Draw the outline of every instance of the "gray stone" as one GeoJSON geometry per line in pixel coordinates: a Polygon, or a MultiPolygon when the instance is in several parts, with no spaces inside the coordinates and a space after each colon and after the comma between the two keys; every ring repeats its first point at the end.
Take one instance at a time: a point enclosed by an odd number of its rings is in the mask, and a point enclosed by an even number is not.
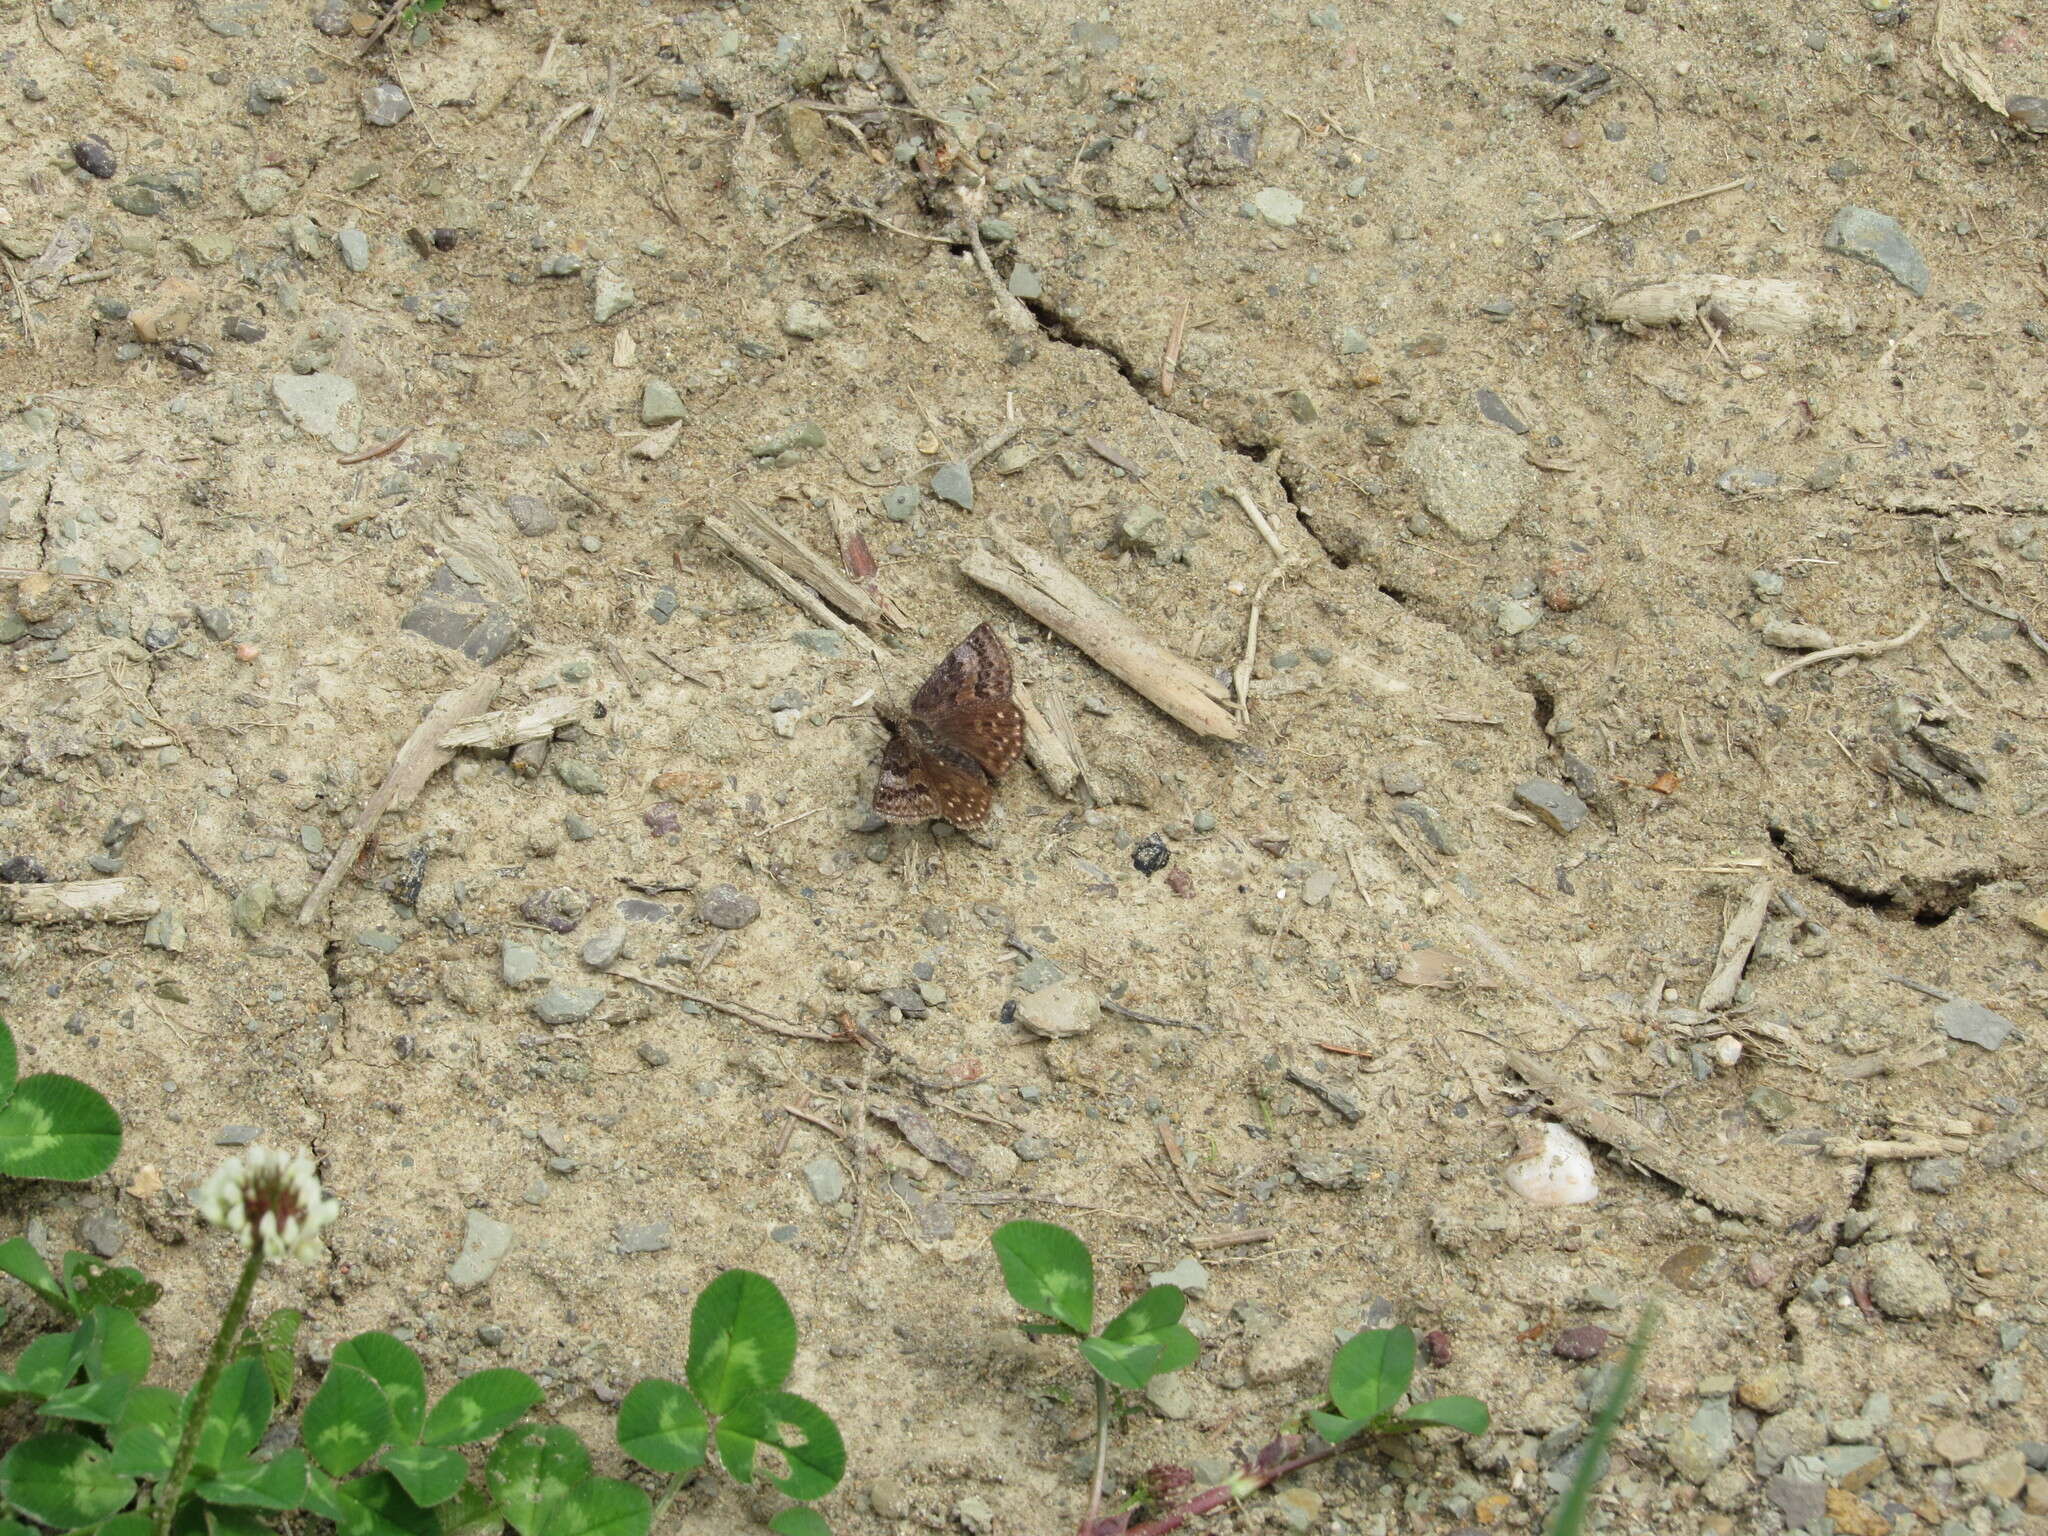
{"type": "Polygon", "coordinates": [[[652,428],[665,426],[683,420],[686,414],[680,395],[673,386],[658,378],[649,378],[644,383],[639,415],[644,426],[652,428]]]}
{"type": "Polygon", "coordinates": [[[550,766],[558,780],[573,793],[589,796],[600,796],[607,793],[607,787],[601,776],[588,764],[577,758],[558,755],[550,758],[550,766]]]}
{"type": "Polygon", "coordinates": [[[352,227],[345,227],[336,236],[337,247],[344,267],[350,272],[359,273],[366,271],[370,261],[370,246],[367,236],[361,231],[352,227]]]}
{"type": "Polygon", "coordinates": [[[400,628],[449,649],[456,650],[481,666],[491,665],[512,643],[519,633],[519,621],[512,611],[466,580],[446,561],[435,567],[423,592],[401,620],[400,628]]]}
{"type": "Polygon", "coordinates": [[[166,905],[147,921],[143,933],[143,944],[147,947],[160,949],[170,953],[181,953],[186,949],[188,941],[186,926],[178,908],[166,905]]]}
{"type": "Polygon", "coordinates": [[[1733,1452],[1735,1442],[1731,1407],[1724,1397],[1700,1402],[1687,1426],[1678,1431],[1665,1446],[1665,1457],[1679,1476],[1696,1485],[1701,1484],[1728,1461],[1733,1452]]]}
{"type": "Polygon", "coordinates": [[[1768,1479],[1765,1485],[1765,1494],[1771,1505],[1779,1511],[1788,1530],[1799,1531],[1812,1527],[1827,1514],[1825,1484],[1818,1481],[1780,1473],[1768,1479]]]}
{"type": "Polygon", "coordinates": [[[545,502],[538,497],[522,494],[512,494],[505,497],[505,510],[520,534],[527,537],[537,537],[553,531],[559,526],[559,520],[545,502]]]}
{"type": "Polygon", "coordinates": [[[1866,1486],[1888,1469],[1889,1461],[1883,1450],[1875,1444],[1862,1443],[1833,1444],[1819,1451],[1818,1458],[1826,1479],[1831,1484],[1853,1492],[1866,1486]]]}
{"type": "Polygon", "coordinates": [[[1454,857],[1462,851],[1462,845],[1429,806],[1414,798],[1403,798],[1395,801],[1390,813],[1405,822],[1435,851],[1448,857],[1454,857]]]}
{"type": "Polygon", "coordinates": [[[214,1145],[228,1147],[246,1146],[261,1139],[263,1135],[262,1127],[250,1125],[229,1125],[223,1127],[215,1134],[214,1145]]]}
{"type": "Polygon", "coordinates": [[[1181,1260],[1169,1269],[1150,1274],[1147,1281],[1154,1285],[1174,1285],[1191,1297],[1202,1297],[1209,1288],[1210,1278],[1204,1266],[1192,1257],[1181,1260]]]}
{"type": "Polygon", "coordinates": [[[1725,471],[1715,482],[1717,489],[1730,496],[1741,496],[1758,494],[1780,487],[1783,478],[1775,471],[1755,466],[1736,466],[1725,471]]]}
{"type": "Polygon", "coordinates": [[[1474,425],[1445,425],[1418,429],[1403,449],[1402,462],[1418,481],[1426,509],[1466,542],[1484,542],[1499,535],[1521,510],[1535,501],[1538,472],[1524,461],[1522,446],[1512,437],[1492,428],[1474,425]]]}
{"type": "Polygon", "coordinates": [[[511,1227],[477,1211],[466,1212],[464,1238],[458,1255],[446,1270],[447,1281],[459,1293],[475,1290],[488,1282],[510,1249],[514,1234],[511,1227]]]}
{"type": "Polygon", "coordinates": [[[271,390],[286,421],[308,435],[322,440],[347,453],[355,449],[359,389],[352,379],[332,373],[316,372],[308,374],[281,374],[271,377],[271,390]]]}
{"type": "Polygon", "coordinates": [[[1964,1170],[1961,1162],[1955,1158],[1940,1157],[1923,1159],[1913,1162],[1909,1176],[1909,1186],[1916,1192],[1944,1196],[1952,1193],[1960,1186],[1964,1170]]]}
{"type": "Polygon", "coordinates": [[[525,942],[508,938],[501,941],[501,977],[505,985],[516,989],[525,987],[545,977],[542,957],[535,947],[525,942]]]}
{"type": "Polygon", "coordinates": [[[2025,1377],[2018,1362],[2011,1359],[1999,1359],[1991,1362],[1987,1369],[1988,1382],[1986,1392],[1987,1405],[1993,1408],[2011,1407],[2023,1401],[2026,1395],[2025,1377]]]}
{"type": "Polygon", "coordinates": [[[580,955],[584,964],[598,970],[608,969],[619,957],[623,950],[627,936],[627,930],[623,924],[614,924],[606,927],[584,944],[580,955]]]}
{"type": "Polygon", "coordinates": [[[826,1154],[822,1154],[803,1164],[803,1176],[812,1196],[820,1206],[828,1207],[837,1204],[844,1197],[845,1189],[844,1171],[836,1158],[826,1154]]]}
{"type": "Polygon", "coordinates": [[[784,333],[795,338],[810,340],[820,339],[830,334],[834,327],[829,314],[820,306],[810,301],[796,300],[787,305],[782,316],[781,327],[784,333]]]}
{"type": "Polygon", "coordinates": [[[672,1223],[666,1220],[640,1224],[620,1224],[614,1228],[615,1250],[622,1255],[643,1254],[667,1251],[672,1245],[672,1223]]]}
{"type": "Polygon", "coordinates": [[[1871,1301],[1887,1316],[1903,1320],[1925,1319],[1945,1314],[1952,1308],[1952,1293],[1933,1262],[1904,1239],[1894,1238],[1877,1244],[1869,1253],[1871,1301]]]}
{"type": "Polygon", "coordinates": [[[605,994],[602,988],[555,985],[548,988],[531,1006],[536,1017],[552,1028],[583,1021],[604,1001],[605,994]]]}
{"type": "Polygon", "coordinates": [[[593,317],[600,324],[608,323],[637,303],[637,295],[629,283],[606,267],[600,267],[595,276],[593,287],[593,317]]]}
{"type": "Polygon", "coordinates": [[[974,508],[974,487],[971,472],[965,462],[955,461],[942,466],[933,474],[930,484],[934,496],[970,511],[974,508]]]}
{"type": "Polygon", "coordinates": [[[102,1259],[111,1260],[117,1257],[125,1244],[129,1229],[119,1217],[110,1211],[98,1211],[86,1217],[79,1227],[79,1238],[92,1253],[102,1259]]]}
{"type": "Polygon", "coordinates": [[[1540,619],[1538,612],[1528,603],[1514,599],[1506,599],[1499,602],[1494,615],[1496,627],[1504,635],[1512,637],[1526,632],[1536,626],[1540,619]]]}
{"type": "Polygon", "coordinates": [[[413,106],[403,86],[394,80],[382,79],[363,89],[360,95],[361,110],[365,122],[371,126],[388,127],[394,126],[411,114],[413,106]]]}
{"type": "Polygon", "coordinates": [[[292,181],[288,173],[276,167],[266,167],[242,176],[236,185],[237,195],[249,213],[260,216],[273,212],[292,191],[292,181]]]}
{"type": "Polygon", "coordinates": [[[269,882],[257,881],[246,886],[232,899],[230,911],[232,924],[237,931],[250,938],[258,937],[276,905],[276,894],[273,886],[269,882]]]}
{"type": "Polygon", "coordinates": [[[1163,1418],[1174,1421],[1183,1421],[1194,1417],[1195,1403],[1180,1371],[1152,1377],[1147,1383],[1144,1394],[1148,1402],[1163,1418]]]}
{"type": "Polygon", "coordinates": [[[1935,1022],[1949,1038],[1977,1045],[1987,1050],[1997,1050],[2004,1045],[2014,1029],[2012,1021],[1978,1003],[1965,999],[1956,999],[1939,1004],[1934,1011],[1935,1022]]]}
{"type": "Polygon", "coordinates": [[[1586,804],[1568,788],[1552,781],[1530,780],[1518,785],[1513,793],[1515,801],[1560,834],[1568,834],[1584,822],[1589,814],[1586,804]]]}
{"type": "Polygon", "coordinates": [[[1287,189],[1276,187],[1265,187],[1253,196],[1252,205],[1260,218],[1273,227],[1288,228],[1297,224],[1305,208],[1302,198],[1287,189]]]}
{"type": "Polygon", "coordinates": [[[1014,263],[1006,281],[1006,287],[1011,296],[1020,300],[1037,300],[1043,297],[1043,278],[1036,268],[1027,263],[1019,261],[1014,263]]]}
{"type": "Polygon", "coordinates": [[[698,894],[698,914],[700,919],[712,927],[732,931],[745,928],[759,917],[761,908],[758,900],[727,883],[719,883],[708,887],[698,894]]]}
{"type": "Polygon", "coordinates": [[[1093,1028],[1099,1013],[1099,1000],[1093,992],[1071,981],[1060,981],[1048,985],[1017,1000],[1015,1014],[1017,1021],[1034,1033],[1050,1039],[1068,1038],[1085,1033],[1093,1028]]]}
{"type": "Polygon", "coordinates": [[[1917,296],[1925,296],[1931,276],[1927,263],[1896,221],[1888,216],[1852,205],[1840,209],[1823,240],[1824,248],[1880,268],[1917,296]]]}
{"type": "Polygon", "coordinates": [[[1828,1442],[1825,1427],[1812,1411],[1804,1407],[1795,1407],[1766,1420],[1758,1429],[1754,1443],[1757,1471],[1766,1476],[1778,1472],[1790,1458],[1818,1453],[1828,1442]]]}
{"type": "Polygon", "coordinates": [[[894,522],[907,522],[916,513],[921,501],[921,493],[915,485],[900,485],[883,492],[882,503],[884,516],[894,522]]]}

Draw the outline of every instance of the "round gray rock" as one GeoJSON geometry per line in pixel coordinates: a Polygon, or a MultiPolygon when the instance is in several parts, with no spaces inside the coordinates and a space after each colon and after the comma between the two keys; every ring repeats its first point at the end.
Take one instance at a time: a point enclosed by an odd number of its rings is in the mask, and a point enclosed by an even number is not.
{"type": "Polygon", "coordinates": [[[1498,536],[1536,497],[1537,471],[1525,462],[1520,441],[1494,428],[1470,425],[1446,425],[1420,429],[1410,439],[1402,455],[1404,466],[1418,479],[1426,509],[1466,542],[1483,542],[1498,536]]]}

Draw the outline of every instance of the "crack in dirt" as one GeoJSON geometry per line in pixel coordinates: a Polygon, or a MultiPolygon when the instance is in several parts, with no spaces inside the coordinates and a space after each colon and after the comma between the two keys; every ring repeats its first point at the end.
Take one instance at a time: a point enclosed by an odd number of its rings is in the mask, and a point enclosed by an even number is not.
{"type": "Polygon", "coordinates": [[[1973,867],[1951,875],[1902,880],[1897,886],[1885,888],[1867,886],[1820,867],[1813,859],[1803,856],[1799,842],[1781,821],[1771,821],[1765,831],[1791,871],[1832,891],[1845,905],[1874,912],[1893,920],[1909,920],[1922,927],[1940,926],[1968,904],[1978,889],[2011,876],[2006,870],[1973,867]]]}

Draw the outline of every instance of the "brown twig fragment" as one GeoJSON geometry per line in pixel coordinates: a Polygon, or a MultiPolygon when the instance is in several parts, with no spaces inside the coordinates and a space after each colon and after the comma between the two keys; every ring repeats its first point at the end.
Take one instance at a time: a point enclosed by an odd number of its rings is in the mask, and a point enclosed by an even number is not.
{"type": "Polygon", "coordinates": [[[1738,1217],[1783,1221],[1785,1212],[1775,1197],[1711,1166],[1696,1152],[1671,1144],[1606,1101],[1602,1096],[1524,1052],[1507,1051],[1506,1064],[1548,1099],[1559,1119],[1611,1148],[1615,1153],[1669,1180],[1715,1210],[1738,1217]]]}
{"type": "Polygon", "coordinates": [[[1703,1011],[1715,1012],[1728,1006],[1734,999],[1746,965],[1767,913],[1773,891],[1772,881],[1765,879],[1754,883],[1727,924],[1720,944],[1716,967],[1701,993],[1697,1006],[1703,1011]]]}
{"type": "Polygon", "coordinates": [[[357,464],[377,459],[394,452],[414,435],[416,428],[408,427],[383,443],[339,458],[337,464],[345,466],[357,464]]]}
{"type": "Polygon", "coordinates": [[[600,704],[596,698],[554,698],[514,708],[499,710],[458,723],[441,734],[439,746],[448,750],[468,749],[487,751],[503,750],[548,736],[564,725],[592,716],[600,704]]]}
{"type": "Polygon", "coordinates": [[[5,901],[4,914],[16,924],[46,926],[75,921],[122,923],[143,922],[160,911],[160,900],[135,879],[107,878],[93,880],[0,886],[0,901],[5,901]]]}
{"type": "Polygon", "coordinates": [[[305,900],[296,918],[301,927],[311,923],[320,913],[385,813],[409,804],[436,771],[453,758],[453,750],[443,746],[442,738],[451,728],[482,713],[494,699],[501,680],[483,674],[459,689],[443,694],[401,746],[386,777],[335,850],[319,882],[305,900]]]}
{"type": "Polygon", "coordinates": [[[824,627],[834,630],[852,643],[878,658],[878,652],[872,640],[832,610],[813,589],[789,575],[771,555],[759,549],[729,524],[714,516],[705,516],[700,524],[744,566],[824,627]]]}
{"type": "Polygon", "coordinates": [[[992,548],[977,548],[959,563],[961,572],[980,585],[999,594],[1073,644],[1171,717],[1198,734],[1234,741],[1242,736],[1242,727],[1225,706],[1230,696],[1214,679],[1155,640],[1062,565],[991,524],[992,548]]]}
{"type": "Polygon", "coordinates": [[[1857,657],[1873,657],[1903,647],[1917,636],[1933,616],[1931,610],[1915,621],[1909,629],[1894,638],[1853,642],[1807,653],[1766,675],[1761,680],[1764,687],[1774,686],[1785,677],[1806,667],[1833,660],[1857,657]]]}
{"type": "Polygon", "coordinates": [[[810,1029],[748,1005],[731,1003],[681,986],[664,978],[653,977],[627,967],[614,965],[609,973],[649,988],[688,1000],[766,1031],[787,1037],[816,1040],[831,1043],[846,1043],[854,1037],[810,1029]]]}
{"type": "Polygon", "coordinates": [[[535,153],[510,186],[510,196],[516,198],[522,195],[544,161],[555,138],[575,119],[594,109],[594,104],[586,101],[572,104],[561,111],[542,132],[535,153]]]}
{"type": "Polygon", "coordinates": [[[1184,343],[1185,332],[1190,312],[1191,300],[1184,298],[1171,330],[1164,350],[1160,375],[1159,392],[1162,398],[1170,397],[1175,386],[1179,361],[1184,343]]]}

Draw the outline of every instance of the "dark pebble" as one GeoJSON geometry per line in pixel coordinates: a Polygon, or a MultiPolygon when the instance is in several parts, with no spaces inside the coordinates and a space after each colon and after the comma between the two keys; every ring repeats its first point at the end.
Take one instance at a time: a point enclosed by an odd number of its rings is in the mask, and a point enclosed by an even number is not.
{"type": "Polygon", "coordinates": [[[0,883],[16,884],[47,883],[50,878],[45,868],[35,858],[25,855],[17,855],[0,862],[0,883]]]}
{"type": "Polygon", "coordinates": [[[643,812],[643,822],[651,832],[658,836],[666,836],[680,832],[680,808],[677,803],[669,800],[663,800],[654,803],[643,812]]]}
{"type": "Polygon", "coordinates": [[[1165,843],[1156,837],[1151,837],[1138,842],[1132,849],[1131,860],[1135,869],[1149,876],[1165,868],[1171,860],[1170,852],[1165,843]]]}
{"type": "Polygon", "coordinates": [[[698,903],[700,919],[710,926],[729,931],[743,929],[757,919],[761,911],[757,900],[726,883],[718,883],[700,893],[698,903]]]}
{"type": "Polygon", "coordinates": [[[1436,1328],[1425,1333],[1419,1341],[1420,1351],[1427,1364],[1434,1368],[1440,1368],[1448,1364],[1452,1357],[1452,1341],[1448,1331],[1436,1328]]]}
{"type": "Polygon", "coordinates": [[[1552,1350],[1557,1357],[1568,1360],[1583,1361],[1595,1359],[1605,1350],[1611,1336],[1607,1329],[1591,1324],[1572,1327],[1562,1331],[1553,1342],[1552,1350]]]}
{"type": "Polygon", "coordinates": [[[233,317],[225,322],[222,333],[224,339],[244,343],[254,343],[265,339],[267,332],[266,328],[243,317],[233,317]]]}
{"type": "Polygon", "coordinates": [[[106,180],[115,175],[117,168],[116,158],[108,145],[96,135],[87,135],[74,143],[72,150],[75,163],[97,179],[106,180]]]}
{"type": "Polygon", "coordinates": [[[454,250],[458,242],[459,236],[458,231],[450,228],[436,228],[431,235],[431,244],[436,251],[445,253],[454,250]]]}

